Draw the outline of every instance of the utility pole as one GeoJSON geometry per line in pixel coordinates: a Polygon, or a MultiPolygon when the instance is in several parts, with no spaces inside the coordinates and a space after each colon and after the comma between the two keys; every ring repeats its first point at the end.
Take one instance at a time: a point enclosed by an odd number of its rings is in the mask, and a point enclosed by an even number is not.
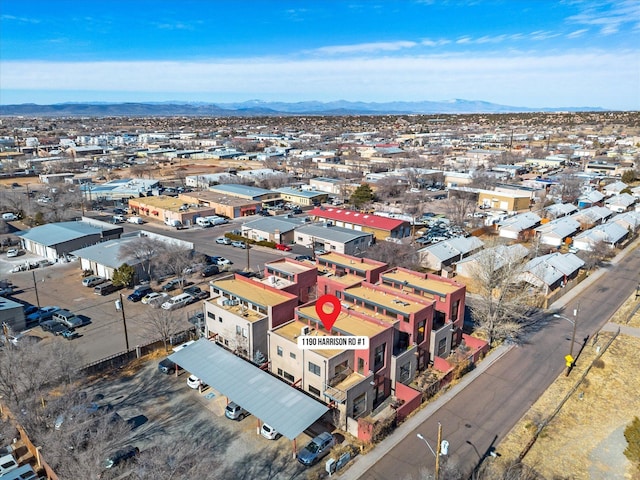
{"type": "Polygon", "coordinates": [[[440,460],[439,460],[441,452],[442,432],[442,426],[440,422],[438,422],[438,436],[436,449],[435,468],[435,480],[439,480],[440,464],[440,460]]]}
{"type": "Polygon", "coordinates": [[[573,360],[573,348],[575,340],[579,307],[579,302],[573,312],[574,319],[573,321],[572,340],[571,338],[570,350],[571,364],[568,366],[566,376],[568,376],[572,367],[575,363],[575,360],[573,360]]]}
{"type": "Polygon", "coordinates": [[[35,271],[32,271],[32,274],[34,286],[35,295],[36,297],[37,306],[40,310],[40,305],[38,291],[36,279],[35,275],[35,271]]]}
{"type": "Polygon", "coordinates": [[[121,293],[119,293],[119,300],[116,300],[115,304],[116,306],[116,310],[117,310],[121,311],[123,323],[125,340],[126,347],[126,351],[128,354],[129,350],[129,343],[127,329],[124,307],[123,297],[121,293]]]}

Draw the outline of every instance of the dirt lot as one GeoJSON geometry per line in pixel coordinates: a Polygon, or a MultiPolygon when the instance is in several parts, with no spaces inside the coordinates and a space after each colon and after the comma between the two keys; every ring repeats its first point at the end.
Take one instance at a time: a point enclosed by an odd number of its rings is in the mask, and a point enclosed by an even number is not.
{"type": "MultiPolygon", "coordinates": [[[[594,339],[589,339],[586,347],[577,359],[576,365],[568,378],[563,373],[514,428],[497,449],[503,457],[495,461],[505,461],[518,456],[540,425],[550,418],[548,425],[541,432],[539,438],[525,457],[524,462],[536,469],[548,479],[555,475],[575,479],[603,480],[632,479],[633,467],[622,453],[627,444],[622,433],[633,417],[640,412],[640,355],[640,338],[622,333],[616,337],[605,351],[605,347],[616,333],[603,331],[594,339]],[[574,387],[574,391],[555,417],[550,416],[574,387]]],[[[640,326],[640,310],[635,310],[640,301],[633,294],[611,321],[626,325],[640,326]]]]}

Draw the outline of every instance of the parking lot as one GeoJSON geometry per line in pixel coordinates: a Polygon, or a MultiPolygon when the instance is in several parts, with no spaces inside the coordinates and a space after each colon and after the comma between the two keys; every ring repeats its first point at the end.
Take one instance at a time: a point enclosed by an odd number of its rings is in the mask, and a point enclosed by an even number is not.
{"type": "MultiPolygon", "coordinates": [[[[93,288],[82,286],[82,275],[78,261],[56,264],[24,272],[10,273],[14,265],[41,259],[27,253],[18,257],[8,259],[4,254],[0,259],[1,278],[10,280],[15,289],[10,298],[27,304],[45,306],[57,306],[89,318],[91,323],[76,330],[80,335],[71,341],[77,346],[85,365],[126,350],[123,316],[121,311],[116,310],[115,303],[122,293],[124,298],[131,293],[132,289],[125,289],[103,296],[96,295],[93,288]]],[[[153,308],[139,302],[135,303],[123,300],[129,347],[146,344],[159,338],[159,334],[149,327],[147,316],[153,312],[153,308]]],[[[193,326],[186,320],[193,312],[202,310],[200,301],[175,311],[177,315],[184,320],[184,330],[193,326]]],[[[208,291],[208,280],[194,275],[190,280],[200,283],[202,289],[208,291]]],[[[42,332],[40,328],[34,328],[32,333],[42,336],[51,336],[42,332]]],[[[154,289],[158,290],[159,286],[153,285],[154,289]]]]}
{"type": "MultiPolygon", "coordinates": [[[[211,478],[238,479],[304,479],[310,470],[323,468],[322,462],[311,469],[300,465],[293,457],[293,443],[284,437],[274,440],[268,440],[258,434],[258,419],[250,415],[242,421],[234,421],[226,418],[224,412],[227,402],[226,397],[207,387],[202,393],[187,386],[188,372],[183,371],[177,376],[164,374],[158,371],[157,364],[163,357],[145,360],[136,371],[121,371],[116,375],[98,379],[88,387],[91,392],[104,395],[104,402],[110,403],[122,418],[137,426],[132,430],[129,444],[135,445],[142,451],[161,441],[166,441],[178,433],[185,433],[192,438],[215,438],[217,447],[216,455],[223,465],[220,472],[212,473],[211,478]]],[[[303,433],[296,441],[299,449],[311,438],[303,433]]]]}

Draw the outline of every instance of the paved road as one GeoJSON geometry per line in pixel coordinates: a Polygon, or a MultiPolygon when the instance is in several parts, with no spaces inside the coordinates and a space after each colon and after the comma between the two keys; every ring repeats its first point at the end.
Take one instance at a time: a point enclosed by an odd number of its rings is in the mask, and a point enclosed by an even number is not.
{"type": "MultiPolygon", "coordinates": [[[[434,457],[423,442],[415,437],[420,432],[435,449],[439,421],[442,425],[443,437],[450,443],[449,460],[470,472],[492,445],[497,445],[560,373],[564,368],[564,356],[568,354],[572,330],[571,322],[551,317],[544,327],[531,334],[522,345],[509,349],[464,388],[439,407],[422,411],[398,430],[396,438],[390,438],[372,453],[358,458],[341,478],[349,479],[380,480],[417,478],[422,469],[434,470],[434,457]]],[[[576,342],[581,342],[585,335],[591,335],[599,330],[628,297],[638,284],[640,268],[640,248],[629,252],[623,260],[605,270],[595,274],[553,307],[564,306],[561,314],[571,317],[579,302],[576,342]]],[[[573,355],[580,349],[576,343],[573,355]]]]}

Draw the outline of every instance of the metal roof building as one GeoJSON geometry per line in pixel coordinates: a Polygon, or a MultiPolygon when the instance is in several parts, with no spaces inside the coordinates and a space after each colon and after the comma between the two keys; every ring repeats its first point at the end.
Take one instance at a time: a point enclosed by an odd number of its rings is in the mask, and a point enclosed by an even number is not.
{"type": "Polygon", "coordinates": [[[190,346],[170,355],[169,359],[199,378],[205,383],[240,405],[253,415],[274,428],[288,439],[293,440],[325,413],[328,411],[328,407],[257,367],[235,355],[207,339],[201,339],[190,346]]]}

